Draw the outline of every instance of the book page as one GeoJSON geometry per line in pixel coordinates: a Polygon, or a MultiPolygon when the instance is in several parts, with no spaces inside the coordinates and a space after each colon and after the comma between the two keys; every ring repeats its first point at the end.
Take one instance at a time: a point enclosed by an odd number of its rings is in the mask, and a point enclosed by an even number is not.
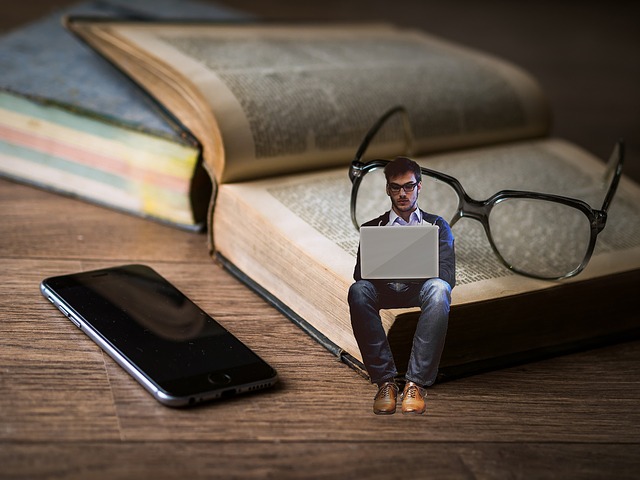
{"type": "MultiPolygon", "coordinates": [[[[431,151],[544,135],[548,128],[549,109],[537,84],[517,67],[482,54],[418,32],[383,26],[253,26],[138,24],[98,23],[71,27],[128,73],[173,113],[202,142],[205,159],[218,182],[228,182],[347,164],[368,129],[388,109],[398,104],[408,107],[416,150],[431,151]]],[[[403,151],[404,134],[400,122],[390,123],[375,147],[378,154],[403,151]]]]}
{"type": "MultiPolygon", "coordinates": [[[[221,190],[231,189],[286,238],[288,242],[337,276],[345,286],[351,283],[359,236],[351,221],[349,208],[351,187],[346,168],[313,174],[295,175],[265,181],[223,186],[221,190]]],[[[514,273],[503,265],[493,252],[481,224],[471,219],[464,218],[451,227],[455,238],[457,284],[453,291],[453,304],[460,304],[481,301],[555,286],[563,282],[584,280],[598,276],[640,268],[640,188],[634,183],[623,177],[610,210],[606,227],[598,237],[594,254],[585,270],[572,279],[555,281],[537,280],[514,273]]],[[[604,164],[573,145],[557,140],[542,140],[419,158],[420,164],[457,176],[471,197],[483,200],[502,189],[518,189],[568,195],[586,201],[595,208],[600,208],[607,187],[602,182],[604,164]]],[[[432,213],[440,214],[433,198],[429,198],[424,186],[419,199],[428,201],[421,207],[432,213]]],[[[382,198],[381,208],[389,209],[389,201],[382,198]]],[[[519,218],[510,218],[510,222],[517,224],[519,218]]],[[[567,230],[568,226],[560,225],[558,230],[567,230]]],[[[381,214],[382,210],[375,213],[372,218],[381,214]]],[[[541,252],[543,256],[553,252],[541,252]]]]}

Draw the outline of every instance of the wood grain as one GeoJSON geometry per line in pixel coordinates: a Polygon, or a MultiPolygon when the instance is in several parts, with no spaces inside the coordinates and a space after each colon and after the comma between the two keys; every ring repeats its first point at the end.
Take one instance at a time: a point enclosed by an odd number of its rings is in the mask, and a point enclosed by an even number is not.
{"type": "Polygon", "coordinates": [[[261,478],[277,475],[283,478],[320,478],[333,476],[377,478],[392,466],[394,476],[413,471],[428,451],[430,472],[444,477],[545,477],[550,471],[592,479],[613,469],[619,478],[629,477],[639,465],[640,431],[640,342],[630,342],[440,384],[429,391],[427,415],[407,419],[399,414],[381,419],[370,412],[375,389],[222,269],[201,250],[185,259],[178,252],[161,261],[141,248],[110,248],[111,238],[93,238],[94,253],[55,257],[61,243],[37,251],[21,232],[38,230],[51,213],[78,210],[84,214],[69,217],[65,228],[71,238],[87,224],[100,224],[104,231],[127,227],[117,238],[134,238],[141,233],[171,237],[176,253],[202,236],[184,232],[1,180],[2,201],[7,203],[8,193],[42,206],[26,216],[14,216],[9,208],[0,210],[3,242],[11,235],[11,255],[0,257],[4,280],[0,285],[0,450],[1,478],[125,478],[139,475],[171,478],[186,473],[197,478],[219,471],[230,477],[261,478]],[[159,404],[39,294],[38,285],[45,276],[112,265],[125,261],[149,263],[280,371],[281,383],[272,390],[189,409],[170,409],[159,404]],[[2,220],[13,216],[11,229],[2,220]]]}
{"type": "Polygon", "coordinates": [[[602,462],[615,462],[621,474],[614,477],[621,480],[638,478],[631,473],[638,467],[637,448],[623,445],[508,443],[460,443],[428,444],[399,438],[391,444],[342,442],[328,443],[203,442],[159,443],[151,442],[118,444],[101,442],[53,444],[43,447],[31,444],[16,444],[0,452],[4,473],[8,478],[23,479],[104,479],[152,478],[158,480],[176,478],[204,479],[221,478],[335,479],[340,478],[386,479],[391,478],[594,478],[603,478],[602,462]],[[49,466],[54,464],[58,466],[54,471],[49,466]],[[23,468],[29,464],[28,474],[23,468]]]}

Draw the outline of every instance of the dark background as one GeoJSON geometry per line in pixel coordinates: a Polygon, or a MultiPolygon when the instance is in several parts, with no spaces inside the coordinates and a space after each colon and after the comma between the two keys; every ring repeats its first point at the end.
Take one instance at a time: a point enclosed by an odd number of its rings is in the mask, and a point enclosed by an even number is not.
{"type": "MultiPolygon", "coordinates": [[[[496,55],[513,62],[531,73],[541,84],[549,99],[554,116],[552,135],[562,137],[583,147],[600,158],[607,159],[616,140],[622,137],[627,143],[625,172],[640,182],[640,2],[621,1],[589,2],[539,0],[535,2],[452,0],[442,2],[419,0],[367,0],[304,2],[293,0],[254,1],[250,0],[220,0],[215,3],[244,11],[264,19],[335,21],[383,21],[409,27],[418,27],[426,31],[496,55]]],[[[77,2],[65,1],[29,0],[30,8],[15,9],[6,1],[0,9],[0,32],[38,18],[44,13],[77,2]]]]}

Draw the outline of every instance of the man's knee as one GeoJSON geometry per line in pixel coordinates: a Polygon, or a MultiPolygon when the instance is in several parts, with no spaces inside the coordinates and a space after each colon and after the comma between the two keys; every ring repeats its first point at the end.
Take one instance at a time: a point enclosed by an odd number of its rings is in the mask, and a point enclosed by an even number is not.
{"type": "Polygon", "coordinates": [[[420,292],[420,300],[423,304],[427,302],[434,302],[449,305],[451,301],[451,287],[449,283],[439,278],[434,278],[428,280],[424,283],[420,292]]]}
{"type": "Polygon", "coordinates": [[[350,306],[359,305],[375,302],[377,295],[376,289],[372,283],[366,280],[358,280],[350,286],[348,294],[348,302],[350,306]]]}

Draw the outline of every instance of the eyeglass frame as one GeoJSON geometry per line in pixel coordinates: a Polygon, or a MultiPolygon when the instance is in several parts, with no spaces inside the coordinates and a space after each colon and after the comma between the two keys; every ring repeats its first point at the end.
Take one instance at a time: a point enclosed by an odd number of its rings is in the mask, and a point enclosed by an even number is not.
{"type": "MultiPolygon", "coordinates": [[[[621,138],[616,143],[605,172],[605,178],[609,177],[615,169],[601,208],[596,210],[582,200],[560,195],[522,190],[500,190],[485,200],[477,200],[468,195],[460,182],[453,176],[424,167],[420,167],[422,175],[434,178],[450,186],[458,197],[458,205],[455,213],[449,223],[451,227],[463,217],[479,221],[483,227],[487,238],[494,253],[505,267],[514,272],[527,277],[545,280],[557,280],[566,279],[577,275],[586,267],[591,258],[597,242],[597,236],[606,227],[607,213],[617,189],[621,177],[624,160],[624,142],[621,138]],[[492,237],[489,222],[489,216],[494,206],[500,202],[511,198],[541,200],[565,205],[578,209],[588,218],[590,226],[590,240],[583,260],[575,269],[563,275],[550,277],[534,274],[520,270],[507,262],[500,253],[492,237]],[[613,161],[617,155],[617,161],[613,161]]],[[[402,113],[406,145],[409,156],[413,140],[407,110],[402,106],[395,106],[384,113],[368,131],[358,149],[349,169],[349,177],[352,183],[350,211],[352,223],[359,232],[360,228],[356,218],[356,206],[358,190],[362,180],[368,172],[385,167],[392,160],[378,159],[362,162],[361,159],[374,137],[389,118],[398,113],[402,113]]]]}
{"type": "Polygon", "coordinates": [[[416,187],[420,182],[408,182],[402,185],[387,183],[387,185],[391,192],[395,194],[399,194],[402,189],[406,193],[404,194],[412,193],[416,187]]]}

